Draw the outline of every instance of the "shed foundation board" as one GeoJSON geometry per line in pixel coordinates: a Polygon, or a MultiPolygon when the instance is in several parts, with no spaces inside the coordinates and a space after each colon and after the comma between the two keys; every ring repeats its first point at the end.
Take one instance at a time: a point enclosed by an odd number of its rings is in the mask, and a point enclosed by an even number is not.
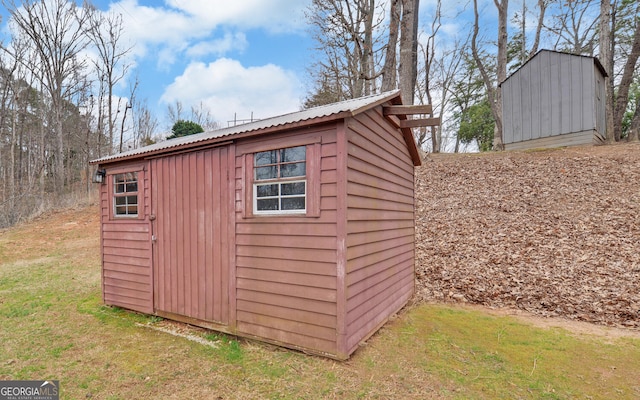
{"type": "Polygon", "coordinates": [[[546,137],[537,139],[518,142],[505,144],[505,150],[521,150],[537,148],[546,148],[561,147],[597,144],[603,143],[599,136],[592,131],[585,131],[583,132],[579,132],[546,137]]]}

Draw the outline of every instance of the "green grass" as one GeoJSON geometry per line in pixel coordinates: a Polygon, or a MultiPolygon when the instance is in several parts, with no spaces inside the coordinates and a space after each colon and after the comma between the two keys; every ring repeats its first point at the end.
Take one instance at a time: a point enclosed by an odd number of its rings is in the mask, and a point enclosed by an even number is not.
{"type": "Polygon", "coordinates": [[[169,323],[158,318],[103,305],[100,296],[100,272],[96,210],[87,210],[82,214],[68,213],[0,233],[0,379],[59,379],[63,399],[197,398],[252,399],[316,399],[320,398],[353,399],[514,399],[640,399],[640,340],[638,335],[618,338],[574,333],[558,328],[536,328],[512,317],[494,316],[483,312],[442,305],[419,305],[405,311],[370,339],[346,362],[338,362],[214,332],[178,326],[211,342],[212,347],[145,327],[169,323]],[[87,221],[82,234],[66,229],[64,221],[87,221]],[[43,237],[51,237],[57,240],[36,242],[43,237]]]}

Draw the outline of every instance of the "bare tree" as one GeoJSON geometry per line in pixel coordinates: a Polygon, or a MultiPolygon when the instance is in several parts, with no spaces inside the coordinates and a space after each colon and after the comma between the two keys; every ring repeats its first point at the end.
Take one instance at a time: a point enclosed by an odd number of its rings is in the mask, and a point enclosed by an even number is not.
{"type": "Polygon", "coordinates": [[[551,24],[544,24],[544,28],[555,36],[556,40],[552,49],[569,52],[575,54],[593,55],[597,33],[596,27],[598,23],[598,19],[592,16],[593,6],[596,0],[570,0],[566,1],[559,1],[551,16],[551,24]]]}
{"type": "Polygon", "coordinates": [[[635,108],[629,129],[628,140],[632,142],[636,142],[639,140],[640,132],[640,95],[635,100],[635,108]]]}
{"type": "Polygon", "coordinates": [[[610,0],[601,0],[600,7],[599,42],[599,57],[603,67],[607,75],[605,78],[605,96],[606,100],[605,104],[606,116],[606,137],[608,142],[615,141],[614,131],[613,98],[613,83],[612,79],[613,71],[613,56],[611,44],[612,40],[611,29],[611,5],[610,0]]]}
{"type": "Polygon", "coordinates": [[[382,79],[381,89],[383,92],[392,90],[397,87],[397,47],[399,34],[400,12],[401,14],[402,5],[400,0],[391,0],[389,18],[389,26],[388,41],[386,47],[384,64],[381,71],[382,79]]]}
{"type": "Polygon", "coordinates": [[[553,0],[538,0],[537,4],[539,11],[537,18],[538,20],[534,37],[534,39],[531,50],[529,51],[528,58],[530,58],[538,52],[540,42],[540,38],[542,30],[544,25],[544,21],[546,10],[549,4],[553,0]]]}
{"type": "Polygon", "coordinates": [[[415,90],[417,75],[417,64],[418,22],[419,0],[401,0],[402,4],[402,15],[400,25],[400,53],[399,76],[399,83],[403,104],[414,104],[415,90]]]}
{"type": "MultiPolygon", "coordinates": [[[[427,36],[425,45],[419,44],[420,52],[423,57],[423,67],[422,71],[424,78],[417,86],[417,93],[420,103],[433,105],[432,86],[432,73],[435,57],[436,59],[435,50],[436,47],[435,42],[436,36],[441,27],[441,1],[437,0],[436,8],[431,25],[431,29],[427,36]]],[[[439,153],[441,145],[441,135],[439,127],[432,126],[428,128],[426,127],[419,128],[416,135],[419,146],[422,146],[426,138],[427,130],[431,131],[431,149],[433,153],[439,153]]]]}
{"type": "Polygon", "coordinates": [[[63,127],[63,116],[66,103],[79,89],[77,78],[85,66],[78,56],[81,51],[87,46],[87,42],[84,28],[89,16],[88,9],[77,7],[75,3],[64,0],[39,1],[31,0],[26,0],[19,4],[12,0],[2,0],[5,6],[11,14],[13,22],[25,35],[29,37],[33,45],[33,50],[37,56],[37,61],[28,66],[31,71],[39,80],[49,96],[52,106],[52,124],[54,128],[56,137],[55,184],[56,191],[62,192],[64,188],[64,175],[65,133],[63,127]]]}
{"type": "Polygon", "coordinates": [[[159,126],[159,122],[155,116],[151,112],[147,106],[146,102],[134,102],[133,114],[134,116],[134,129],[137,135],[136,138],[136,145],[146,146],[154,143],[154,136],[159,126]]]}
{"type": "MultiPolygon", "coordinates": [[[[121,121],[120,137],[119,144],[119,152],[122,152],[124,149],[124,138],[125,128],[130,127],[131,129],[131,125],[127,125],[127,115],[129,110],[133,108],[135,101],[139,81],[136,77],[130,86],[129,100],[125,99],[124,109],[121,121]]],[[[118,107],[118,113],[120,110],[118,107]]]]}
{"type": "MultiPolygon", "coordinates": [[[[124,29],[121,15],[113,13],[105,14],[95,10],[90,14],[87,31],[95,49],[98,53],[98,57],[94,62],[94,67],[99,75],[102,88],[105,92],[107,131],[109,154],[112,154],[114,146],[114,127],[116,116],[113,109],[114,97],[114,88],[126,75],[131,65],[126,63],[126,58],[133,47],[124,47],[122,42],[124,29]]],[[[102,107],[103,103],[98,103],[102,107]]],[[[102,109],[99,114],[103,114],[102,109]]]]}
{"type": "Polygon", "coordinates": [[[498,10],[498,19],[497,62],[496,67],[497,83],[494,82],[481,56],[478,48],[479,18],[478,1],[474,0],[474,22],[472,39],[471,44],[473,57],[483,78],[487,91],[488,98],[495,121],[493,146],[494,150],[504,150],[502,135],[502,115],[501,92],[499,84],[506,79],[507,55],[507,32],[508,0],[494,0],[494,3],[498,10]]]}
{"type": "Polygon", "coordinates": [[[183,104],[178,100],[173,104],[169,104],[167,107],[167,114],[170,124],[168,125],[172,125],[176,122],[183,119],[183,104]]]}
{"type": "MultiPolygon", "coordinates": [[[[359,97],[376,91],[375,79],[379,77],[377,54],[380,53],[379,39],[374,35],[382,21],[380,6],[373,0],[313,0],[307,12],[307,17],[313,29],[313,36],[318,45],[316,49],[321,59],[313,65],[310,71],[314,81],[322,83],[317,85],[316,89],[336,97],[333,101],[359,97]]],[[[319,100],[328,96],[319,96],[311,102],[305,102],[315,104],[319,100]]]]}
{"type": "MultiPolygon", "coordinates": [[[[418,79],[417,90],[417,98],[420,104],[432,104],[433,115],[445,115],[454,113],[451,106],[456,95],[460,95],[454,87],[459,76],[468,44],[457,39],[448,49],[437,52],[432,52],[429,62],[425,62],[421,72],[425,79],[418,79]]],[[[443,120],[439,126],[430,127],[432,152],[437,153],[445,150],[446,143],[444,139],[445,127],[443,120]]],[[[417,137],[420,146],[424,144],[419,140],[426,141],[425,136],[428,128],[420,128],[417,137]]],[[[422,46],[423,53],[430,53],[426,46],[422,46]]]]}
{"type": "Polygon", "coordinates": [[[631,40],[631,45],[627,59],[624,65],[618,86],[618,89],[615,94],[615,100],[613,112],[613,140],[620,141],[622,134],[622,122],[629,103],[629,91],[635,75],[637,73],[636,66],[640,57],[640,16],[640,4],[636,3],[634,10],[635,18],[632,17],[632,22],[635,26],[631,40]]]}
{"type": "Polygon", "coordinates": [[[211,130],[219,128],[219,124],[214,120],[210,109],[201,101],[197,106],[191,106],[191,121],[195,122],[206,130],[211,130]]]}

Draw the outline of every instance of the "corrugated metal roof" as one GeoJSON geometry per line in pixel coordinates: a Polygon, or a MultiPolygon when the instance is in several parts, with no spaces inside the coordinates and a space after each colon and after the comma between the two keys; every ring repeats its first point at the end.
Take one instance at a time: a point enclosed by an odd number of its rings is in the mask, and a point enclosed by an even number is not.
{"type": "Polygon", "coordinates": [[[355,115],[370,108],[400,96],[400,92],[397,90],[344,101],[269,118],[240,125],[164,141],[158,143],[91,161],[92,164],[111,162],[123,159],[132,158],[150,153],[159,153],[207,141],[212,142],[230,140],[236,135],[278,127],[296,123],[307,122],[312,123],[314,119],[334,116],[338,117],[343,114],[355,115]]]}

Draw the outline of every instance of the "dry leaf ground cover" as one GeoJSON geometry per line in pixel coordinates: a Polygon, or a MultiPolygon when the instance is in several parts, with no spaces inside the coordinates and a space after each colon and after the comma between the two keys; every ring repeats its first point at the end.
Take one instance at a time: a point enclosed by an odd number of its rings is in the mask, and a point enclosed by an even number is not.
{"type": "Polygon", "coordinates": [[[603,324],[638,328],[640,324],[640,144],[623,144],[597,147],[591,146],[549,150],[458,155],[429,155],[417,172],[417,296],[419,300],[467,302],[496,307],[514,307],[544,316],[558,316],[603,324]]]}

